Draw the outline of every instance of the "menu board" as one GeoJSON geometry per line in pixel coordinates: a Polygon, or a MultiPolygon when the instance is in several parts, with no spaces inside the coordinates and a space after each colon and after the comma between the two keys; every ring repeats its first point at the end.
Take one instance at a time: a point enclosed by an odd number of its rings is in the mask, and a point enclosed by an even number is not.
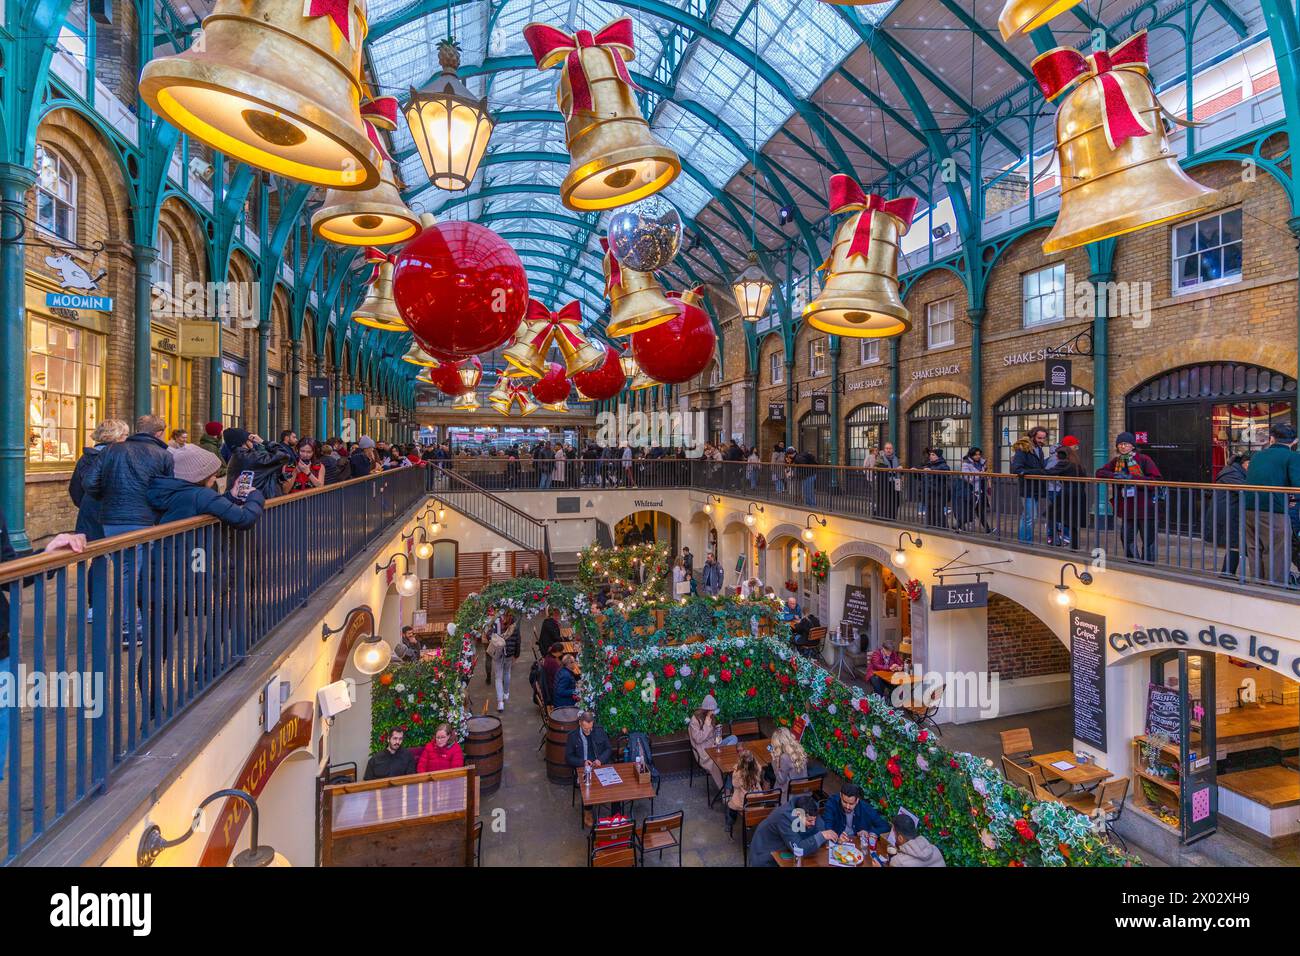
{"type": "Polygon", "coordinates": [[[1145,724],[1145,730],[1148,735],[1162,733],[1176,742],[1181,740],[1182,727],[1181,716],[1181,699],[1179,691],[1159,684],[1151,683],[1149,687],[1145,724]]]}
{"type": "Polygon", "coordinates": [[[861,629],[865,628],[870,618],[871,598],[871,592],[869,587],[856,585],[846,585],[843,609],[841,616],[841,623],[850,627],[861,629]]]}
{"type": "Polygon", "coordinates": [[[1100,615],[1072,608],[1069,620],[1073,722],[1073,737],[1103,751],[1107,751],[1106,718],[1105,659],[1104,641],[1105,633],[1105,618],[1100,615]]]}

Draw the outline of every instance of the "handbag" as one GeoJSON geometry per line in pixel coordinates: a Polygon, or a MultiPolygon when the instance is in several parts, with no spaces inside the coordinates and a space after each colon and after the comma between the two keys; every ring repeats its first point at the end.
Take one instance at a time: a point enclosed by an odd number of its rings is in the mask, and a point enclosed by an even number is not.
{"type": "Polygon", "coordinates": [[[679,596],[684,595],[688,595],[690,592],[690,582],[686,579],[674,583],[674,594],[679,596]]]}

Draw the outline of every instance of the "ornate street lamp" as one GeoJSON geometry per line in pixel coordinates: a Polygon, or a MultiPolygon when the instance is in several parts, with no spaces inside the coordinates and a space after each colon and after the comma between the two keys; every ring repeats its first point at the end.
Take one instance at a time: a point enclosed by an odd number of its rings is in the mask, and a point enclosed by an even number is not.
{"type": "Polygon", "coordinates": [[[458,191],[468,188],[485,153],[495,122],[489,114],[486,97],[476,99],[457,75],[460,59],[459,45],[449,36],[438,44],[438,56],[443,72],[419,90],[412,88],[404,112],[411,134],[431,183],[439,189],[458,191]]]}
{"type": "Polygon", "coordinates": [[[732,283],[732,291],[742,319],[749,322],[757,322],[767,314],[768,302],[772,292],[773,284],[759,264],[756,250],[752,249],[748,255],[748,266],[738,274],[732,283]]]}

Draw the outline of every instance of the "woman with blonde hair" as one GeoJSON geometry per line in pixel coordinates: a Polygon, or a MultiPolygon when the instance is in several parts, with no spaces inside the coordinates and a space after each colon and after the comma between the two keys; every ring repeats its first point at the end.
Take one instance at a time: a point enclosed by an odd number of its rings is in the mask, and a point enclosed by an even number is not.
{"type": "Polygon", "coordinates": [[[106,419],[99,423],[92,433],[93,446],[86,447],[76,464],[68,486],[69,495],[78,509],[75,531],[86,536],[88,542],[105,538],[102,522],[100,518],[101,500],[86,491],[83,484],[85,472],[104,448],[125,440],[131,432],[129,425],[124,420],[106,419]]]}
{"type": "Polygon", "coordinates": [[[789,781],[808,776],[808,758],[802,746],[787,727],[778,727],[773,733],[769,747],[771,758],[771,765],[775,778],[775,786],[782,791],[782,800],[786,800],[789,781]]]}

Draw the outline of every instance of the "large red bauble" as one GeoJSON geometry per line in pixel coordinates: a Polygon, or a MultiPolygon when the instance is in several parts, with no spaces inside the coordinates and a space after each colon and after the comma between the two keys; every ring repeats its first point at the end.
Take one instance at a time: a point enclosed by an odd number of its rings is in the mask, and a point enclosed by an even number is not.
{"type": "Polygon", "coordinates": [[[575,374],[572,379],[573,383],[583,395],[594,401],[601,401],[615,397],[622,389],[627,380],[623,371],[619,351],[607,345],[605,362],[600,366],[575,374]]]}
{"type": "Polygon", "coordinates": [[[423,349],[438,359],[455,360],[492,350],[510,339],[523,317],[529,297],[527,275],[521,260],[509,244],[490,229],[472,222],[447,221],[425,229],[401,248],[394,265],[393,294],[397,308],[423,349]]]}
{"type": "Polygon", "coordinates": [[[432,382],[442,393],[453,397],[457,397],[465,393],[466,389],[459,375],[460,368],[459,363],[445,362],[437,367],[429,370],[429,377],[432,382]]]}
{"type": "Polygon", "coordinates": [[[667,322],[633,334],[631,338],[632,352],[641,370],[655,381],[667,384],[682,384],[701,374],[715,355],[717,338],[708,315],[701,307],[693,303],[680,300],[675,293],[668,293],[680,307],[679,314],[667,322]]]}
{"type": "Polygon", "coordinates": [[[570,392],[570,383],[566,377],[564,366],[558,363],[550,363],[548,370],[543,376],[532,385],[532,393],[535,400],[543,404],[556,404],[567,399],[570,392]]]}

